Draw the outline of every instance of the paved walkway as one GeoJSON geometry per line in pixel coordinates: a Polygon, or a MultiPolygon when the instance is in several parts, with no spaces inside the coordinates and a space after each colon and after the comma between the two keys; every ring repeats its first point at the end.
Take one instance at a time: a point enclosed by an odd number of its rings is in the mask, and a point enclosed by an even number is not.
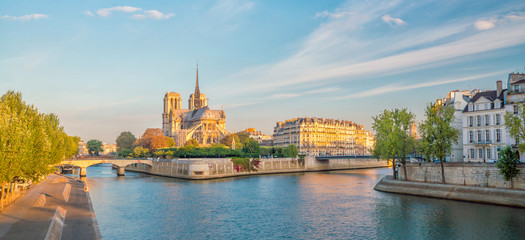
{"type": "Polygon", "coordinates": [[[82,182],[54,174],[47,177],[47,179],[38,185],[33,185],[26,195],[19,199],[0,213],[0,239],[45,239],[47,233],[50,240],[54,238],[49,236],[48,231],[56,211],[59,206],[66,210],[65,218],[61,234],[61,239],[100,239],[100,233],[94,219],[89,201],[89,196],[83,190],[84,186],[82,182]],[[66,184],[70,184],[71,187],[69,195],[65,190],[66,184]],[[45,195],[45,203],[41,200],[44,198],[42,195],[45,195]]]}

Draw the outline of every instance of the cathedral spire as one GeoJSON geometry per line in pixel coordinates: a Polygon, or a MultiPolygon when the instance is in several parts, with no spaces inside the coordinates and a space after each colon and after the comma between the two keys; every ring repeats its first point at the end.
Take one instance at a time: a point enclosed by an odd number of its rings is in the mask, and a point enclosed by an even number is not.
{"type": "Polygon", "coordinates": [[[198,65],[197,63],[196,76],[196,85],[194,95],[196,99],[200,99],[199,81],[198,72],[198,65]]]}

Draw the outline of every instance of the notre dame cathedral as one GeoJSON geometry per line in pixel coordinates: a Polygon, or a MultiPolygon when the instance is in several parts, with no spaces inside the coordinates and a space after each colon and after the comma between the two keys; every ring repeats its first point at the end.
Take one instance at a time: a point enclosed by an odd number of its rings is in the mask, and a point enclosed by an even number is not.
{"type": "Polygon", "coordinates": [[[196,139],[200,145],[204,146],[219,142],[229,132],[225,129],[226,117],[223,110],[209,110],[206,95],[199,90],[198,66],[197,67],[195,92],[190,95],[188,105],[188,109],[182,109],[182,99],[180,94],[175,92],[166,92],[164,99],[164,111],[162,115],[163,123],[163,131],[164,135],[174,138],[177,147],[183,146],[190,139],[196,139]]]}

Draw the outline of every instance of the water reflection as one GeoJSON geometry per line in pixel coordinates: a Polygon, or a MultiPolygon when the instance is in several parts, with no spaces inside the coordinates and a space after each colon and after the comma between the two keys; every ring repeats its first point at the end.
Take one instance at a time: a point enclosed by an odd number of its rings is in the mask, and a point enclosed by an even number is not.
{"type": "Polygon", "coordinates": [[[384,193],[374,191],[373,186],[383,176],[391,173],[390,169],[378,169],[275,175],[251,177],[219,179],[207,181],[188,181],[127,172],[125,177],[116,177],[116,171],[109,166],[95,166],[88,168],[87,181],[91,188],[90,193],[104,239],[242,239],[273,239],[277,238],[322,239],[330,238],[359,239],[465,239],[522,239],[525,233],[519,225],[525,223],[525,210],[520,209],[384,193]]]}

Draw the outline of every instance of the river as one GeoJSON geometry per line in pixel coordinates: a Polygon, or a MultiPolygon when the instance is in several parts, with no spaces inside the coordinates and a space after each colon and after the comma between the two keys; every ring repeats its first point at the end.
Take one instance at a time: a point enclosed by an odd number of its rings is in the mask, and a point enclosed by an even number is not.
{"type": "Polygon", "coordinates": [[[96,165],[88,168],[86,180],[90,187],[90,194],[103,239],[271,239],[283,238],[294,239],[525,239],[525,209],[384,193],[373,190],[374,185],[384,176],[392,172],[388,169],[374,169],[271,175],[221,179],[217,180],[192,181],[152,176],[146,174],[127,172],[125,177],[117,177],[116,170],[107,165],[96,165]]]}

